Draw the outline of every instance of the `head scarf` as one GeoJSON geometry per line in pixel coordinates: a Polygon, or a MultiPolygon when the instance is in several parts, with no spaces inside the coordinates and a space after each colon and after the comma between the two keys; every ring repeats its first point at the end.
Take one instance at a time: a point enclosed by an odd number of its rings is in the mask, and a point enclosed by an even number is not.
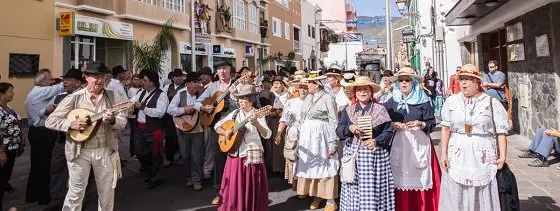
{"type": "Polygon", "coordinates": [[[394,88],[392,93],[393,99],[398,105],[397,110],[404,108],[408,114],[409,110],[408,105],[416,105],[425,103],[430,101],[430,99],[424,92],[421,88],[420,85],[419,81],[413,77],[409,77],[412,79],[412,88],[409,94],[406,98],[403,99],[403,94],[400,88],[399,82],[394,83],[394,88]]]}

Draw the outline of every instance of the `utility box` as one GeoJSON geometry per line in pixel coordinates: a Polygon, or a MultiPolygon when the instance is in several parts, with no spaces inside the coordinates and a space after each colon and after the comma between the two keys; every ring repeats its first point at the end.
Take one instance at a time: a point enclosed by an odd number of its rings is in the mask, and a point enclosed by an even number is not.
{"type": "Polygon", "coordinates": [[[444,39],[444,30],[443,26],[436,26],[435,29],[435,35],[436,41],[443,41],[444,39]]]}

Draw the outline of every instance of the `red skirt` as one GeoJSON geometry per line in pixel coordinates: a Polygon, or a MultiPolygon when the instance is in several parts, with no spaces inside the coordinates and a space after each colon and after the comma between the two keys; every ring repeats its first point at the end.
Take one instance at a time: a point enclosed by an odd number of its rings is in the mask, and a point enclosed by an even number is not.
{"type": "Polygon", "coordinates": [[[244,162],[246,158],[241,158],[230,156],[228,155],[226,162],[224,171],[219,195],[220,199],[218,207],[219,211],[268,211],[268,190],[266,170],[264,164],[252,164],[245,166],[244,162]]]}
{"type": "Polygon", "coordinates": [[[396,189],[395,193],[396,211],[438,211],[439,196],[440,192],[441,180],[441,172],[438,159],[434,148],[431,144],[431,158],[432,176],[433,186],[430,190],[426,191],[405,191],[396,189]]]}

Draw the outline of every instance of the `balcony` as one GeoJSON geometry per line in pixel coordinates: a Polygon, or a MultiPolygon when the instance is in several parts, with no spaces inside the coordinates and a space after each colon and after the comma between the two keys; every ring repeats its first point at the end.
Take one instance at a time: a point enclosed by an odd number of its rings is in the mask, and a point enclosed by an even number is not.
{"type": "Polygon", "coordinates": [[[137,0],[121,0],[123,1],[120,5],[119,15],[121,19],[122,18],[154,24],[160,25],[166,22],[167,20],[172,19],[174,20],[173,27],[178,29],[189,30],[190,28],[190,19],[188,11],[190,11],[188,1],[185,1],[185,5],[183,5],[183,11],[186,12],[181,12],[165,8],[164,5],[153,5],[141,2],[137,0]]]}
{"type": "Polygon", "coordinates": [[[301,41],[295,40],[293,42],[293,46],[294,52],[299,53],[301,53],[301,41]]]}
{"type": "Polygon", "coordinates": [[[92,12],[109,15],[113,15],[115,10],[115,4],[114,0],[76,0],[77,10],[86,10],[92,12]]]}

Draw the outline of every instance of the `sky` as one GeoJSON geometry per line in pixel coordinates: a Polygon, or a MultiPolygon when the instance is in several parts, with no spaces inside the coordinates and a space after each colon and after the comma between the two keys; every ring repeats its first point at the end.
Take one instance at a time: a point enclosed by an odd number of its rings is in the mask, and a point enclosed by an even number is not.
{"type": "MultiPolygon", "coordinates": [[[[346,1],[352,4],[357,11],[358,16],[384,16],[385,14],[385,0],[348,0],[346,1]]],[[[394,17],[398,17],[401,15],[400,14],[396,5],[396,0],[388,0],[390,1],[392,16],[394,17]]]]}

